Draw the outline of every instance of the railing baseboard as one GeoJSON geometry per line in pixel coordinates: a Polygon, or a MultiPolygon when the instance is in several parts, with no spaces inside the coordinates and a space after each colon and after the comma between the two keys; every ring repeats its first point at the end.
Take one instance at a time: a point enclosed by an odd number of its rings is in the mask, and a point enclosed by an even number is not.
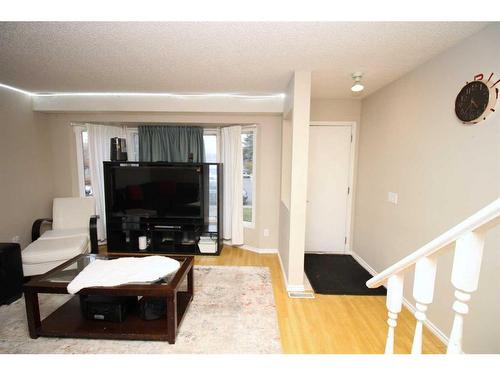
{"type": "MultiPolygon", "coordinates": [[[[444,334],[437,326],[428,319],[426,319],[423,324],[423,325],[431,331],[441,342],[447,346],[449,341],[449,337],[444,334]]],[[[416,311],[416,307],[408,300],[404,297],[403,298],[403,305],[414,315],[416,311]]]]}
{"type": "MultiPolygon", "coordinates": [[[[368,272],[373,276],[376,276],[378,273],[361,257],[354,251],[351,250],[351,251],[350,255],[368,272]]],[[[382,285],[386,286],[386,282],[382,285]]]]}

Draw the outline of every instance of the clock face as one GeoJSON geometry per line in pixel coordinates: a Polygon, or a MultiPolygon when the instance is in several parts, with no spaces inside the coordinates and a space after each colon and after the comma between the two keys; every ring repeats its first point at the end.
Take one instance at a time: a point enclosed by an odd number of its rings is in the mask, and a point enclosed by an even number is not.
{"type": "Polygon", "coordinates": [[[490,98],[489,88],[483,81],[473,81],[464,86],[457,96],[455,103],[455,111],[458,118],[464,122],[471,122],[481,117],[487,108],[490,98]]]}

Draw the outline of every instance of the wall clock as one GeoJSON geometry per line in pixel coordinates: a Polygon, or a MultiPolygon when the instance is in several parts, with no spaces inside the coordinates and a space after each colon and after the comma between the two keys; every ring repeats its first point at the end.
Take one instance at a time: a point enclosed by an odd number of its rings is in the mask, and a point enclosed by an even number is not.
{"type": "Polygon", "coordinates": [[[456,98],[455,105],[455,112],[458,118],[465,124],[476,124],[481,121],[486,119],[489,114],[495,112],[495,107],[499,94],[499,90],[496,86],[500,81],[500,79],[495,82],[494,81],[492,72],[488,79],[484,79],[483,73],[475,76],[473,82],[467,82],[466,84],[460,91],[456,98]]]}

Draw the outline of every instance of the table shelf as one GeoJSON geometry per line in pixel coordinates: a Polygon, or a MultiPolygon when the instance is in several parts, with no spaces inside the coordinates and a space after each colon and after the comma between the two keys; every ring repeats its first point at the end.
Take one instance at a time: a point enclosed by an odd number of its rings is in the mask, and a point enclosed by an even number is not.
{"type": "MultiPolygon", "coordinates": [[[[123,322],[112,322],[86,319],[81,313],[80,308],[79,297],[75,296],[56,310],[42,321],[38,331],[39,336],[76,338],[107,339],[146,340],[151,340],[166,341],[168,338],[168,331],[166,318],[151,320],[144,320],[140,318],[138,310],[131,311],[123,322]]],[[[192,299],[192,297],[189,293],[180,291],[177,295],[177,326],[181,323],[188,306],[192,299]]]]}

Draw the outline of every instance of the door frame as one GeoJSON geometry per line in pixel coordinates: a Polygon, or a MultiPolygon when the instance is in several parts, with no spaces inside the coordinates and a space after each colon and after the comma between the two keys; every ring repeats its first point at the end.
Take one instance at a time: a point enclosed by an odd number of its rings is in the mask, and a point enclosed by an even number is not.
{"type": "MultiPolygon", "coordinates": [[[[344,251],[335,250],[327,253],[329,254],[352,254],[352,233],[354,206],[355,201],[354,196],[356,191],[355,186],[356,181],[355,176],[357,168],[357,140],[358,136],[357,129],[357,122],[353,121],[310,121],[309,126],[311,127],[336,126],[350,126],[352,139],[350,151],[348,172],[349,174],[348,180],[349,184],[349,193],[347,197],[346,228],[346,243],[344,251]]],[[[316,253],[314,252],[310,252],[304,251],[307,253],[316,253]]]]}

